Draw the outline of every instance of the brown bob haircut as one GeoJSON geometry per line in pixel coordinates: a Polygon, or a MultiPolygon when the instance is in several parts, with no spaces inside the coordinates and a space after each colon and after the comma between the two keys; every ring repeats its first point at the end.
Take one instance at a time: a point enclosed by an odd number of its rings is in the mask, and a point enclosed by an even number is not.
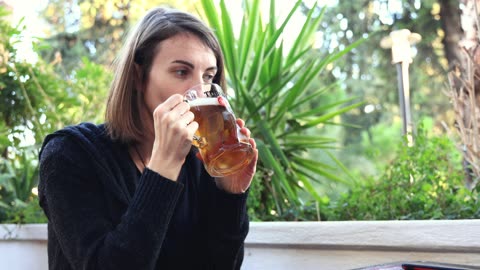
{"type": "Polygon", "coordinates": [[[212,50],[216,58],[217,72],[212,81],[225,88],[224,62],[222,51],[217,39],[209,27],[193,15],[174,9],[159,7],[150,10],[130,33],[121,53],[116,61],[115,76],[112,82],[106,108],[105,120],[108,134],[113,139],[128,143],[138,142],[143,138],[146,131],[145,123],[140,118],[140,108],[144,106],[143,93],[140,89],[136,89],[137,82],[141,82],[140,86],[145,84],[154,58],[161,42],[181,33],[193,34],[201,40],[212,50]]]}

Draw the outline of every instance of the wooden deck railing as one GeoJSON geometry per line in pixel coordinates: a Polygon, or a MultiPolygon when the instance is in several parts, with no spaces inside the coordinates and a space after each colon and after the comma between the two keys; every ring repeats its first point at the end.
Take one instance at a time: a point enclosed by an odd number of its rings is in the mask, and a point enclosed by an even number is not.
{"type": "Polygon", "coordinates": [[[248,270],[277,269],[296,269],[300,270],[319,269],[325,270],[332,269],[351,269],[380,264],[401,261],[433,261],[447,263],[472,265],[480,268],[480,220],[429,220],[427,221],[357,221],[323,222],[251,222],[251,229],[246,242],[246,254],[243,269],[248,270]]]}
{"type": "MultiPolygon", "coordinates": [[[[432,261],[445,263],[469,265],[480,269],[480,220],[430,220],[426,221],[353,221],[331,222],[251,222],[249,234],[246,241],[245,257],[242,270],[306,270],[353,269],[374,265],[402,261],[432,261]]],[[[45,224],[12,225],[0,224],[0,269],[21,270],[26,269],[47,270],[47,229],[45,224]]]]}

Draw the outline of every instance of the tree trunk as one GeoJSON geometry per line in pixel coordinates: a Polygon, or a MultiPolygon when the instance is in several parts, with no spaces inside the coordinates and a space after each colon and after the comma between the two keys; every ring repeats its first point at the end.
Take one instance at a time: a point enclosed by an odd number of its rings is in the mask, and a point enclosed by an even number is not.
{"type": "Polygon", "coordinates": [[[461,139],[461,144],[460,146],[464,156],[464,167],[466,175],[466,186],[473,189],[476,185],[480,176],[480,139],[479,135],[480,119],[480,101],[479,97],[480,87],[480,53],[478,31],[478,7],[480,0],[459,0],[463,8],[455,7],[453,1],[445,0],[440,0],[441,8],[442,26],[445,32],[444,44],[450,70],[449,76],[451,88],[449,95],[455,110],[455,121],[456,127],[461,139]]]}
{"type": "Polygon", "coordinates": [[[442,28],[444,32],[444,37],[442,41],[444,47],[445,55],[448,61],[450,69],[456,66],[465,66],[465,56],[459,42],[463,40],[464,33],[461,24],[461,11],[459,7],[459,3],[457,1],[445,0],[438,0],[441,7],[440,13],[441,23],[442,28]]]}

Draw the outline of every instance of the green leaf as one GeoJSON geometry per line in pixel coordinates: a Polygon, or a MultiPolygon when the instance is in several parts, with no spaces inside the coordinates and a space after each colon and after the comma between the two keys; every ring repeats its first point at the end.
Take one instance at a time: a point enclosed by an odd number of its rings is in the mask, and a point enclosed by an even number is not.
{"type": "Polygon", "coordinates": [[[349,185],[349,182],[342,178],[336,175],[332,172],[334,168],[323,163],[299,157],[294,157],[295,162],[300,166],[305,168],[317,174],[328,178],[337,182],[349,185]]]}
{"type": "Polygon", "coordinates": [[[243,78],[246,70],[248,62],[248,58],[251,54],[252,43],[252,39],[258,34],[258,29],[260,17],[260,12],[259,14],[260,6],[260,1],[253,2],[253,7],[250,13],[243,16],[241,33],[239,38],[240,50],[241,48],[240,55],[240,60],[239,67],[240,65],[239,75],[240,73],[239,79],[243,78]]]}
{"type": "Polygon", "coordinates": [[[285,147],[290,148],[324,148],[336,142],[336,140],[332,138],[321,137],[319,136],[297,135],[290,135],[285,138],[285,142],[281,144],[285,147]]]}
{"type": "Polygon", "coordinates": [[[362,102],[344,107],[338,110],[321,116],[309,121],[308,123],[303,126],[303,128],[306,128],[313,127],[321,123],[325,123],[326,121],[346,112],[351,110],[352,109],[356,108],[362,104],[364,103],[362,102]]]}
{"type": "MultiPolygon", "coordinates": [[[[345,104],[349,104],[349,103],[357,98],[353,97],[355,98],[350,98],[342,100],[337,101],[333,103],[320,106],[311,110],[301,113],[296,114],[292,117],[297,119],[316,115],[320,113],[328,110],[345,104]]],[[[359,102],[349,109],[347,111],[360,106],[364,104],[364,102],[359,102]]],[[[294,105],[293,107],[292,105],[292,109],[298,107],[294,105]]]]}
{"type": "MultiPolygon", "coordinates": [[[[280,163],[276,159],[272,153],[265,144],[259,143],[258,145],[259,157],[262,161],[264,163],[265,167],[273,171],[274,173],[275,184],[279,185],[281,189],[287,193],[288,197],[295,200],[297,198],[294,192],[280,163]]],[[[280,212],[281,210],[280,206],[279,208],[280,212]]],[[[278,200],[282,198],[277,198],[278,200]]]]}
{"type": "Polygon", "coordinates": [[[288,54],[287,59],[293,58],[297,51],[304,50],[306,46],[311,46],[311,40],[316,30],[318,25],[319,25],[325,11],[325,6],[321,11],[320,15],[313,19],[312,18],[316,8],[315,7],[310,9],[304,24],[302,28],[299,33],[299,36],[296,38],[289,55],[288,54]]]}
{"type": "MultiPolygon", "coordinates": [[[[225,39],[231,40],[235,40],[233,26],[224,0],[220,1],[221,14],[221,18],[223,37],[225,39]]],[[[230,72],[230,76],[234,76],[234,77],[238,75],[238,69],[237,71],[238,63],[238,58],[237,54],[229,54],[228,63],[226,58],[226,63],[229,67],[230,72]]],[[[231,42],[225,44],[225,51],[230,52],[236,51],[235,43],[231,42]]]]}

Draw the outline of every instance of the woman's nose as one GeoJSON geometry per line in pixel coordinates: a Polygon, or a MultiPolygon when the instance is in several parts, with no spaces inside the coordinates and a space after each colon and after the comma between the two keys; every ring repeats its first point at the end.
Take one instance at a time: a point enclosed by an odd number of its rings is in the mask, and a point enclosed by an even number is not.
{"type": "Polygon", "coordinates": [[[192,79],[192,86],[204,83],[203,76],[201,75],[197,75],[199,76],[194,76],[192,79]]]}

